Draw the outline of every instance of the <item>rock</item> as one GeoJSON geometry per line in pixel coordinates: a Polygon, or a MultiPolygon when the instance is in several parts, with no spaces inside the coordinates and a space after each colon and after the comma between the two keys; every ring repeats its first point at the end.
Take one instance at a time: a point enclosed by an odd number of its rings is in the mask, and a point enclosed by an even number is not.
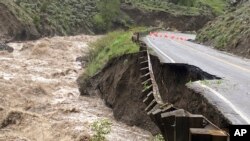
{"type": "Polygon", "coordinates": [[[77,141],[90,141],[91,140],[91,136],[87,133],[84,132],[78,136],[77,141]]]}
{"type": "Polygon", "coordinates": [[[20,124],[21,121],[23,116],[23,113],[16,111],[12,111],[10,112],[9,112],[7,116],[5,118],[0,124],[0,129],[3,128],[7,127],[8,126],[14,124],[20,124]]]}
{"type": "Polygon", "coordinates": [[[82,66],[82,67],[86,67],[86,62],[87,64],[88,58],[86,57],[77,57],[76,60],[76,62],[80,62],[82,66]]]}
{"type": "Polygon", "coordinates": [[[15,50],[13,48],[3,43],[0,43],[0,51],[9,51],[7,52],[11,53],[15,50]]]}

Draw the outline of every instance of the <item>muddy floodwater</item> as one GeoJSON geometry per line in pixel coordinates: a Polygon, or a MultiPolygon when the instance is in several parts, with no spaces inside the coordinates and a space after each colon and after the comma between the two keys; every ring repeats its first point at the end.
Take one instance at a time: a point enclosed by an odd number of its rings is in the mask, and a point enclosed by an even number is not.
{"type": "Polygon", "coordinates": [[[91,124],[95,121],[107,118],[112,122],[111,133],[107,135],[107,139],[111,141],[149,141],[152,135],[148,132],[138,128],[129,126],[115,120],[111,109],[107,108],[101,99],[97,97],[81,97],[79,93],[76,82],[77,76],[85,70],[82,68],[80,62],[76,62],[76,58],[88,52],[88,43],[95,41],[98,37],[92,36],[80,35],[72,37],[61,37],[45,38],[35,41],[7,44],[14,48],[14,52],[10,53],[1,51],[0,54],[0,141],[78,141],[83,140],[87,137],[93,135],[91,128],[91,124]]]}

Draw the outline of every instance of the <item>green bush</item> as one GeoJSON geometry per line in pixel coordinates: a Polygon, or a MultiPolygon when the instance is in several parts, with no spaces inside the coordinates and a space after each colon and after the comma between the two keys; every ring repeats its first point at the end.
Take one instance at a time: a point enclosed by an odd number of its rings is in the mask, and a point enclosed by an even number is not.
{"type": "Polygon", "coordinates": [[[106,140],[105,135],[109,134],[111,131],[111,127],[112,123],[107,119],[104,119],[97,121],[92,124],[92,130],[94,131],[94,135],[91,137],[91,141],[104,141],[106,140]]]}
{"type": "Polygon", "coordinates": [[[154,136],[154,139],[151,141],[165,141],[162,135],[163,134],[156,134],[158,135],[154,136]]]}

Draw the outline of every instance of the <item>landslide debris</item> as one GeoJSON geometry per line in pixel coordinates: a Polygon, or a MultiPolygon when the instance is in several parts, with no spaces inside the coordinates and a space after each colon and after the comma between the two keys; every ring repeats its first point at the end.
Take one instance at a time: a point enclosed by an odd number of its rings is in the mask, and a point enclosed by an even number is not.
{"type": "Polygon", "coordinates": [[[250,15],[249,17],[250,9],[250,1],[246,1],[245,3],[240,4],[234,8],[236,9],[234,10],[233,10],[217,18],[213,21],[208,23],[205,27],[198,32],[197,40],[200,42],[211,45],[220,50],[226,51],[243,57],[250,58],[250,46],[249,48],[250,40],[250,15]]]}

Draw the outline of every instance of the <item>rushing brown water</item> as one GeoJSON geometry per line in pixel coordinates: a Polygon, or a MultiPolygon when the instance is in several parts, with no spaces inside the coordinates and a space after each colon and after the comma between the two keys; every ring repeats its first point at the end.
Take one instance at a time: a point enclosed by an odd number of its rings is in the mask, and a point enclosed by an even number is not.
{"type": "Polygon", "coordinates": [[[76,62],[76,58],[87,53],[88,47],[88,43],[94,41],[99,37],[80,35],[72,37],[62,37],[44,38],[39,40],[19,43],[10,43],[9,46],[11,46],[16,50],[10,54],[6,52],[0,52],[0,141],[72,141],[83,140],[87,137],[93,135],[91,128],[91,124],[95,121],[105,118],[107,118],[112,122],[111,133],[107,135],[107,139],[111,141],[139,141],[148,140],[152,137],[150,133],[136,127],[127,126],[123,123],[115,121],[113,117],[112,110],[106,107],[101,99],[97,97],[83,97],[79,95],[76,80],[79,74],[84,70],[78,62],[76,62]]]}

